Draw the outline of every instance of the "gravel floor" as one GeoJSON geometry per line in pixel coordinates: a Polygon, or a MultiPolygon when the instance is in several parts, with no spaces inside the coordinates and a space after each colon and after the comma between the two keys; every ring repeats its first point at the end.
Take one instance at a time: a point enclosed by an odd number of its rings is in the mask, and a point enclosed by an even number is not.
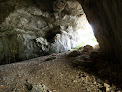
{"type": "Polygon", "coordinates": [[[83,54],[82,55],[80,54],[77,56],[73,56],[75,57],[68,56],[71,51],[68,52],[58,54],[54,54],[37,58],[34,59],[12,64],[2,65],[0,67],[0,92],[122,92],[121,88],[116,86],[108,81],[109,80],[103,80],[95,75],[85,71],[89,71],[89,68],[87,67],[82,67],[74,66],[72,62],[76,62],[74,60],[80,61],[83,62],[83,60],[81,60],[84,56],[87,62],[88,57],[83,54]]]}

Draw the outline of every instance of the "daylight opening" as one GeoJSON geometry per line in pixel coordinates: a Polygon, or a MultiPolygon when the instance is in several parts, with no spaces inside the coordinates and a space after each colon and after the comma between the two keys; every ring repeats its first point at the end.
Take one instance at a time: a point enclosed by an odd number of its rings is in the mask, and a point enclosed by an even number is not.
{"type": "Polygon", "coordinates": [[[80,43],[77,48],[87,45],[90,45],[94,47],[99,45],[99,44],[96,39],[94,35],[94,33],[92,27],[89,23],[87,23],[84,28],[84,30],[79,29],[80,34],[79,38],[80,36],[80,43]]]}

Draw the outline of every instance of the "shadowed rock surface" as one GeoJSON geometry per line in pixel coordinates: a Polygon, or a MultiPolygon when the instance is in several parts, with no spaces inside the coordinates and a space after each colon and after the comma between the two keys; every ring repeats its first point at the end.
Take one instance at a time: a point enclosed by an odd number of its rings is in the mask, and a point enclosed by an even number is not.
{"type": "Polygon", "coordinates": [[[121,19],[122,13],[122,1],[120,0],[98,0],[100,1],[96,0],[77,0],[81,3],[87,17],[87,18],[92,26],[94,30],[94,33],[98,41],[100,46],[100,50],[105,57],[109,57],[111,58],[112,56],[114,60],[115,58],[115,62],[119,61],[120,63],[122,60],[122,26],[121,28],[122,22],[122,17],[121,19]]]}
{"type": "MultiPolygon", "coordinates": [[[[79,1],[73,0],[29,0],[31,1],[25,0],[4,0],[0,1],[0,55],[0,61],[5,61],[0,63],[2,64],[24,60],[40,56],[40,55],[44,55],[49,54],[54,52],[58,53],[64,51],[66,51],[77,46],[78,42],[79,35],[78,29],[79,29],[79,25],[83,27],[87,21],[83,11],[84,10],[87,17],[94,30],[95,35],[100,46],[100,50],[103,56],[109,58],[114,57],[115,61],[122,61],[121,56],[122,58],[122,31],[121,33],[122,27],[121,28],[122,23],[121,14],[122,14],[121,9],[122,4],[121,0],[115,1],[117,0],[111,0],[113,1],[107,0],[98,0],[100,1],[94,0],[93,1],[87,0],[88,1],[82,0],[77,0],[79,1]],[[79,18],[81,18],[80,21],[79,20],[78,22],[79,18]],[[83,8],[82,10],[81,4],[83,8]]],[[[80,28],[82,30],[85,28],[80,28]]]]}
{"type": "MultiPolygon", "coordinates": [[[[36,2],[32,1],[31,0],[29,4],[27,1],[21,0],[23,1],[18,1],[14,0],[14,2],[10,0],[6,1],[1,2],[2,8],[3,8],[0,12],[3,14],[5,13],[7,17],[5,18],[2,18],[0,26],[0,58],[1,64],[20,61],[49,54],[54,53],[59,53],[65,51],[67,51],[78,46],[81,42],[80,37],[80,33],[85,29],[88,22],[81,6],[79,2],[77,1],[65,1],[63,5],[61,1],[57,1],[50,3],[46,3],[45,1],[34,1],[36,2]],[[15,8],[11,11],[7,9],[5,10],[11,12],[9,13],[3,12],[3,11],[7,6],[7,4],[10,4],[10,10],[12,6],[12,4],[15,8]],[[49,8],[46,6],[49,4],[49,8]],[[50,5],[51,3],[53,5],[51,7],[50,5]],[[45,6],[40,6],[43,4],[45,6]]],[[[1,15],[0,16],[0,17],[4,16],[5,17],[5,15],[1,15]]]]}

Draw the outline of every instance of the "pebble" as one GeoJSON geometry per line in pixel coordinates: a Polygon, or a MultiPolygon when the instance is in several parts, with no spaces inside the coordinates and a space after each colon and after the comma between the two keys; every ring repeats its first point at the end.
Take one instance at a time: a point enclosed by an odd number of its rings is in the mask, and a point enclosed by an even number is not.
{"type": "Polygon", "coordinates": [[[109,92],[110,90],[110,85],[106,83],[104,83],[104,87],[106,87],[106,91],[109,92]]]}
{"type": "Polygon", "coordinates": [[[48,57],[48,58],[44,60],[47,61],[48,61],[56,59],[56,57],[54,56],[50,57],[48,57]]]}
{"type": "Polygon", "coordinates": [[[110,85],[106,83],[104,83],[104,87],[108,87],[106,88],[110,87],[110,85]]]}
{"type": "Polygon", "coordinates": [[[4,86],[4,85],[0,85],[0,89],[6,88],[4,86]]]}
{"type": "Polygon", "coordinates": [[[53,52],[52,56],[56,56],[58,54],[54,53],[53,52]]]}

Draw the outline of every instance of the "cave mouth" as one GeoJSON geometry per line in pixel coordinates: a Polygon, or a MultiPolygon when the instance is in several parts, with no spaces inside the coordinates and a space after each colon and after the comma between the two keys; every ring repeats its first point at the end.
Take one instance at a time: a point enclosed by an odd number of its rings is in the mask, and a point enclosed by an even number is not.
{"type": "Polygon", "coordinates": [[[77,45],[79,46],[75,48],[77,48],[84,47],[82,46],[88,45],[92,46],[94,48],[99,47],[99,43],[97,41],[96,36],[95,38],[94,32],[92,27],[88,22],[85,26],[84,30],[79,29],[80,31],[80,37],[79,37],[81,41],[81,43],[77,45]]]}

